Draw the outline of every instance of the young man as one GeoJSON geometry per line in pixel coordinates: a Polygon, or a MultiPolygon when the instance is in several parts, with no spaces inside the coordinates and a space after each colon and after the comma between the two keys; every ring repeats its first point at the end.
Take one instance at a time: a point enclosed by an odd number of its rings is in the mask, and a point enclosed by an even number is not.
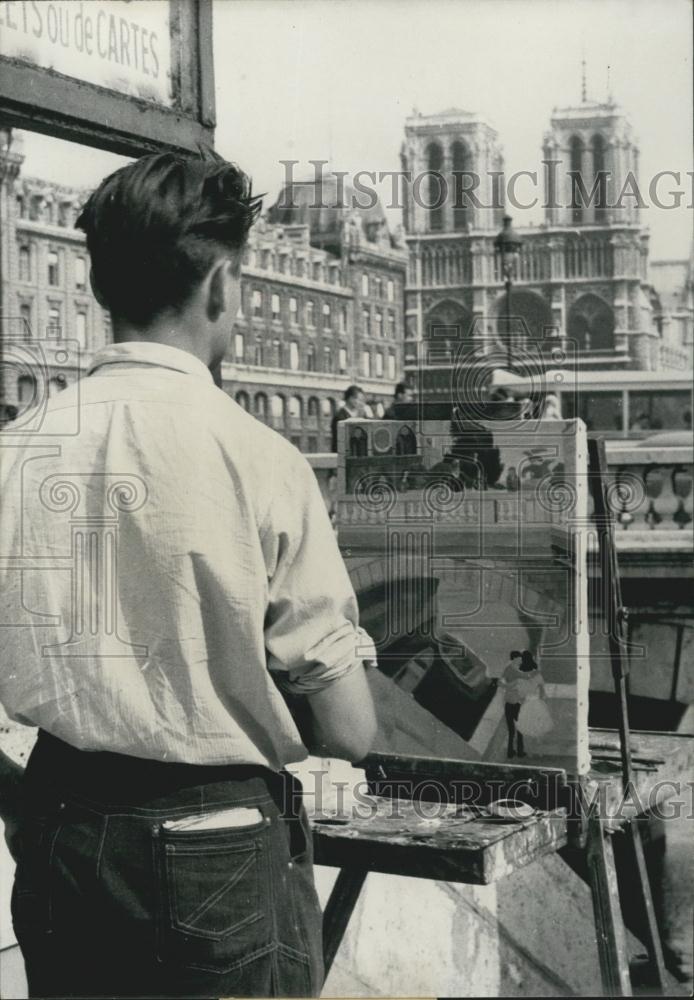
{"type": "Polygon", "coordinates": [[[0,543],[1,701],[12,718],[39,728],[39,738],[23,777],[4,759],[3,813],[17,861],[12,913],[33,996],[197,996],[318,995],[322,984],[320,913],[313,883],[310,836],[297,788],[283,768],[308,754],[282,694],[303,695],[311,711],[313,751],[357,760],[369,750],[375,731],[374,711],[360,656],[368,637],[359,634],[356,601],[312,470],[295,448],[247,414],[212,382],[226,351],[240,300],[240,264],[247,233],[261,208],[244,173],[210,153],[196,157],[167,153],[143,158],[108,177],[90,198],[78,222],[87,235],[95,295],[112,316],[115,343],[95,355],[86,378],[49,401],[36,433],[2,449],[0,543]]]}
{"type": "Polygon", "coordinates": [[[332,452],[337,452],[337,425],[342,421],[351,418],[364,418],[368,416],[365,398],[363,391],[358,385],[351,385],[345,390],[343,405],[337,410],[332,419],[331,426],[332,452]]]}
{"type": "Polygon", "coordinates": [[[407,404],[413,402],[413,394],[411,389],[405,382],[400,382],[395,386],[393,402],[386,410],[384,416],[385,419],[398,419],[398,407],[402,404],[407,404]]]}

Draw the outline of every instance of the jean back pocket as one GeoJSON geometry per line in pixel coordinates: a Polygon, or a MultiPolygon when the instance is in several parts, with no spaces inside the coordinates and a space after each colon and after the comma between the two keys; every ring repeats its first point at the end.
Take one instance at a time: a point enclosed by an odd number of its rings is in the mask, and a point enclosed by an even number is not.
{"type": "Polygon", "coordinates": [[[159,900],[159,960],[185,967],[226,972],[272,949],[273,943],[266,833],[266,823],[262,821],[251,826],[212,829],[156,827],[154,832],[158,866],[159,900]]]}

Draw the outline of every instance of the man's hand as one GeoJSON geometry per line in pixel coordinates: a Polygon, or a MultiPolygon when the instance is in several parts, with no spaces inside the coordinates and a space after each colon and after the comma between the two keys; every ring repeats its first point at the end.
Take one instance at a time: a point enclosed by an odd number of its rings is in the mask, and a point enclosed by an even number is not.
{"type": "Polygon", "coordinates": [[[23,810],[23,780],[24,770],[0,750],[0,817],[3,821],[5,839],[12,858],[17,859],[19,832],[23,810]]]}

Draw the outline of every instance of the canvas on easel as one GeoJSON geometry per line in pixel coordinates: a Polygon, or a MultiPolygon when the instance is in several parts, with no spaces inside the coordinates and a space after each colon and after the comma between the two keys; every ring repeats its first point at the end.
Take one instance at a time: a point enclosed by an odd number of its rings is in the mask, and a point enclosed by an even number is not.
{"type": "Polygon", "coordinates": [[[379,668],[370,674],[380,721],[376,751],[559,768],[578,775],[588,771],[588,695],[589,679],[586,549],[587,502],[587,442],[581,421],[512,422],[462,418],[454,411],[451,420],[348,421],[341,425],[337,515],[338,538],[359,600],[362,623],[377,644],[379,668]]]}

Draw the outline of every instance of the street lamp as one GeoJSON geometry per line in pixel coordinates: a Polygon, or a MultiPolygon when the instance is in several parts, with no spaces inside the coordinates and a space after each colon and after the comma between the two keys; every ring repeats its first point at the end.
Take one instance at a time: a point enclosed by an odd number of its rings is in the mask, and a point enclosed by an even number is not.
{"type": "Polygon", "coordinates": [[[499,259],[500,272],[503,276],[506,290],[506,329],[507,351],[507,367],[511,370],[511,291],[519,260],[522,241],[512,227],[512,218],[506,214],[503,219],[503,228],[495,238],[494,247],[499,259]]]}

